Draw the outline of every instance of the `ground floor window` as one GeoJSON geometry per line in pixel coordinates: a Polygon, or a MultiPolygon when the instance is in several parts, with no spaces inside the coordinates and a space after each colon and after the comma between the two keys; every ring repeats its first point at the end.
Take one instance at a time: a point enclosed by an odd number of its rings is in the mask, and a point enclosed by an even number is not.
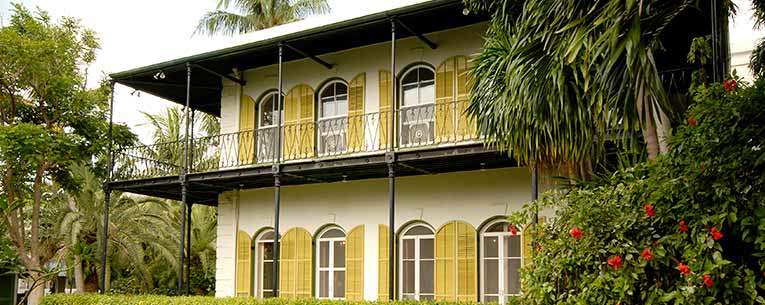
{"type": "Polygon", "coordinates": [[[434,298],[434,284],[435,280],[434,271],[434,231],[427,226],[420,224],[416,224],[403,231],[400,242],[401,246],[399,255],[400,259],[400,286],[401,288],[400,299],[431,300],[434,298]]]}
{"type": "Polygon", "coordinates": [[[503,220],[499,220],[487,226],[481,233],[481,247],[480,245],[482,287],[481,300],[484,302],[496,302],[500,304],[505,304],[510,297],[519,294],[520,288],[519,269],[521,265],[521,247],[522,245],[521,236],[517,229],[513,230],[508,222],[503,220]]]}
{"type": "Polygon", "coordinates": [[[254,290],[257,297],[264,298],[273,297],[273,278],[274,254],[273,250],[274,244],[274,230],[267,230],[258,235],[256,239],[255,252],[256,260],[255,271],[256,277],[254,290]]]}
{"type": "Polygon", "coordinates": [[[345,233],[338,228],[334,227],[326,230],[319,234],[317,245],[317,258],[318,264],[316,273],[317,277],[316,281],[317,283],[316,292],[318,298],[333,299],[340,299],[345,297],[345,237],[345,233]]]}

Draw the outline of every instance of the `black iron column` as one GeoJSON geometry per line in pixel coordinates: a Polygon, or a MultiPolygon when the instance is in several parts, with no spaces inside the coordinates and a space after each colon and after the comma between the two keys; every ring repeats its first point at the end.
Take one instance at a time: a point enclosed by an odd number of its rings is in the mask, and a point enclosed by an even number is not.
{"type": "Polygon", "coordinates": [[[101,268],[100,283],[100,289],[101,293],[105,293],[106,275],[106,270],[107,266],[106,262],[107,258],[108,242],[109,220],[109,216],[111,193],[111,189],[109,183],[111,182],[113,169],[113,117],[114,99],[115,81],[111,80],[110,83],[111,94],[110,99],[109,118],[108,139],[107,172],[106,180],[103,186],[104,190],[104,203],[103,228],[103,234],[101,260],[102,264],[101,268]]]}
{"type": "Polygon", "coordinates": [[[274,178],[274,190],[275,194],[274,201],[274,247],[273,252],[274,256],[273,263],[273,296],[278,298],[279,290],[279,283],[280,243],[280,233],[279,229],[280,215],[280,188],[281,184],[280,163],[281,152],[282,116],[282,107],[283,99],[282,95],[283,87],[283,80],[282,76],[283,68],[283,42],[278,44],[278,86],[276,111],[275,111],[277,118],[274,155],[274,163],[272,167],[274,178]]]}
{"type": "Polygon", "coordinates": [[[181,165],[180,181],[181,183],[181,200],[180,227],[179,256],[177,292],[178,296],[183,294],[184,271],[185,253],[184,254],[185,246],[186,206],[188,201],[187,194],[188,192],[187,177],[189,149],[189,141],[188,137],[189,133],[189,112],[190,104],[191,82],[191,65],[186,63],[187,78],[186,95],[186,105],[184,109],[184,117],[185,125],[184,138],[183,161],[181,165]]]}
{"type": "MultiPolygon", "coordinates": [[[[193,202],[189,202],[188,205],[186,225],[186,262],[185,285],[186,294],[189,295],[190,291],[191,255],[192,233],[191,229],[192,225],[192,220],[193,202]]],[[[191,108],[190,126],[189,147],[189,152],[188,171],[193,170],[194,158],[194,132],[195,114],[195,110],[191,108]]]]}
{"type": "Polygon", "coordinates": [[[395,140],[395,136],[396,92],[395,88],[397,81],[395,69],[396,35],[396,23],[394,19],[391,19],[391,75],[390,81],[391,85],[390,102],[390,110],[389,135],[390,139],[388,152],[386,156],[386,160],[388,164],[389,178],[389,267],[389,300],[396,300],[395,293],[395,243],[396,239],[395,220],[395,163],[396,161],[394,148],[395,140]]]}

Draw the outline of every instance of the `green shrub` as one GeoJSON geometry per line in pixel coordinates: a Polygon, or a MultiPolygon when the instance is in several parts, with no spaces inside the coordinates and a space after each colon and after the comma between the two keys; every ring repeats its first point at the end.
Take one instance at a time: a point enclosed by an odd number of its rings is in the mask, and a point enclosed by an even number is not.
{"type": "Polygon", "coordinates": [[[556,209],[556,218],[539,228],[541,248],[523,275],[525,294],[522,301],[528,304],[741,304],[765,303],[765,194],[765,84],[759,80],[753,87],[735,88],[731,83],[697,87],[694,92],[695,101],[670,141],[670,152],[654,162],[617,172],[611,176],[544,198],[530,209],[551,207],[556,209]],[[571,232],[575,227],[583,233],[578,240],[571,232]],[[621,265],[615,262],[618,255],[621,265]]]}
{"type": "MultiPolygon", "coordinates": [[[[352,305],[375,304],[377,302],[361,302],[306,299],[294,300],[274,298],[261,300],[253,298],[225,298],[203,297],[199,296],[191,297],[179,297],[148,295],[110,295],[88,294],[54,294],[45,297],[41,305],[155,305],[268,305],[339,305],[343,304],[352,305]]],[[[379,304],[404,305],[435,304],[435,302],[398,301],[394,302],[385,302],[379,304]]],[[[470,303],[459,303],[439,302],[437,304],[449,305],[468,304],[470,303]]]]}

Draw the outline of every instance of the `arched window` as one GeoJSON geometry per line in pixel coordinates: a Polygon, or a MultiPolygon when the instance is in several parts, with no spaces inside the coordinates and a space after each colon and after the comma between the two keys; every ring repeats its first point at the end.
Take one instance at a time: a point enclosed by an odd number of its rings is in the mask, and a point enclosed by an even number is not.
{"type": "Polygon", "coordinates": [[[319,97],[319,119],[318,123],[319,131],[319,153],[326,155],[339,154],[345,151],[347,142],[348,86],[343,80],[334,80],[329,82],[320,90],[319,97]]]}
{"type": "Polygon", "coordinates": [[[400,142],[402,146],[420,145],[432,143],[434,138],[435,81],[434,76],[434,72],[430,67],[423,65],[417,65],[407,70],[403,75],[400,86],[401,90],[401,95],[399,108],[400,134],[400,142]]]}
{"type": "Polygon", "coordinates": [[[277,91],[273,91],[263,96],[259,102],[258,107],[258,120],[257,143],[258,148],[257,153],[258,161],[263,162],[273,160],[275,151],[274,142],[276,137],[276,133],[278,129],[276,126],[279,114],[282,116],[282,123],[283,121],[283,104],[278,111],[275,106],[278,105],[278,98],[277,91]]]}
{"type": "Polygon", "coordinates": [[[520,293],[520,286],[519,269],[521,265],[522,242],[520,233],[510,229],[510,225],[506,220],[500,219],[488,224],[481,233],[480,244],[480,254],[481,260],[480,264],[481,284],[481,300],[484,302],[497,302],[501,304],[506,303],[507,299],[520,293]]]}
{"type": "Polygon", "coordinates": [[[273,250],[274,244],[274,231],[269,229],[261,233],[256,237],[255,244],[255,277],[254,286],[255,296],[262,298],[273,297],[273,274],[274,254],[273,250]]]}
{"type": "Polygon", "coordinates": [[[400,238],[400,242],[401,246],[399,255],[400,259],[399,265],[400,299],[431,300],[434,298],[434,284],[435,280],[434,269],[434,230],[423,224],[414,224],[404,230],[400,238]]]}
{"type": "Polygon", "coordinates": [[[316,292],[318,298],[335,299],[341,299],[345,297],[345,240],[346,234],[340,229],[336,227],[330,227],[320,233],[317,242],[317,255],[316,292]]]}

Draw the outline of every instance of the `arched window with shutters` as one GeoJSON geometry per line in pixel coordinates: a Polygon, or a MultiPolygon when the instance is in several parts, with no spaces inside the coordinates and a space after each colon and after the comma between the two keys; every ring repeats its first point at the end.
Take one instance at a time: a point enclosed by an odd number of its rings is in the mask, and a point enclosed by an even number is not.
{"type": "Polygon", "coordinates": [[[341,299],[345,297],[346,250],[346,234],[338,227],[332,226],[319,233],[316,244],[317,265],[316,268],[316,297],[323,299],[341,299]]]}
{"type": "Polygon", "coordinates": [[[472,225],[463,221],[449,221],[437,230],[435,237],[435,298],[439,301],[466,301],[471,302],[477,300],[477,260],[476,231],[472,225]]]}
{"type": "Polygon", "coordinates": [[[482,302],[497,302],[504,305],[510,297],[520,294],[520,277],[519,272],[522,262],[522,236],[518,230],[513,230],[505,219],[498,219],[487,224],[481,232],[480,247],[481,299],[482,302]]]}
{"type": "Polygon", "coordinates": [[[401,146],[413,146],[424,145],[433,143],[434,137],[434,114],[435,92],[435,77],[434,70],[428,66],[424,65],[415,65],[404,72],[400,82],[399,117],[399,142],[401,146]]]}
{"type": "Polygon", "coordinates": [[[278,129],[276,125],[279,114],[283,117],[283,106],[277,110],[278,100],[277,90],[273,90],[265,94],[260,100],[258,104],[258,125],[257,140],[258,146],[257,154],[259,162],[266,162],[273,161],[275,150],[274,142],[276,138],[276,133],[278,129]]]}
{"type": "Polygon", "coordinates": [[[426,300],[433,300],[435,292],[434,289],[435,275],[434,270],[434,230],[430,227],[422,223],[415,223],[405,228],[400,235],[399,270],[399,299],[426,300]]]}
{"type": "Polygon", "coordinates": [[[334,155],[344,153],[347,147],[348,111],[348,86],[345,81],[339,79],[327,82],[319,92],[318,144],[320,155],[334,155]]]}
{"type": "Polygon", "coordinates": [[[269,229],[262,232],[256,236],[254,248],[255,252],[255,262],[254,267],[255,281],[253,289],[255,297],[264,298],[273,297],[273,276],[274,254],[273,250],[274,244],[274,231],[269,229]]]}
{"type": "Polygon", "coordinates": [[[435,141],[439,143],[464,141],[475,139],[477,134],[475,122],[467,116],[466,111],[468,103],[469,91],[468,83],[469,79],[468,71],[470,62],[466,56],[453,56],[446,59],[438,65],[435,71],[435,141]]]}

